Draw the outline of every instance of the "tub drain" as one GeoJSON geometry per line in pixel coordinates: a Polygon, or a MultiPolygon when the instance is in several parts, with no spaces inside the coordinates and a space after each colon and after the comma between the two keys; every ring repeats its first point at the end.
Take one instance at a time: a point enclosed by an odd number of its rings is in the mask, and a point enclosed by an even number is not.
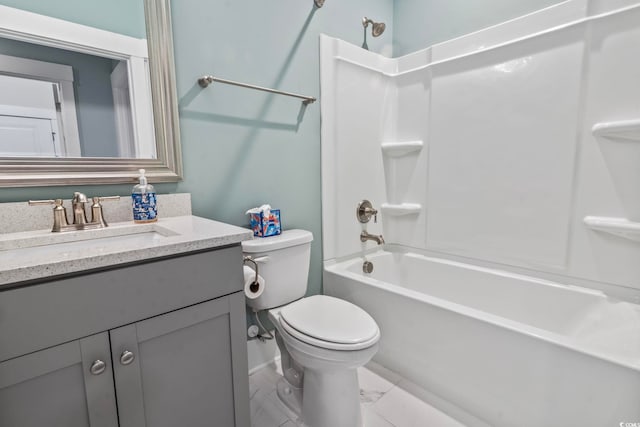
{"type": "Polygon", "coordinates": [[[364,261],[363,266],[363,272],[368,274],[372,273],[373,269],[373,263],[369,261],[364,261]]]}

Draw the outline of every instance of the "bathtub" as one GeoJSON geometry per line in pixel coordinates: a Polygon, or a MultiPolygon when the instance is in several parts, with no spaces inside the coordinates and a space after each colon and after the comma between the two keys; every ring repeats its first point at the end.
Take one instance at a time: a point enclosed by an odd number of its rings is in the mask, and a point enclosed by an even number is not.
{"type": "Polygon", "coordinates": [[[640,306],[609,298],[600,292],[491,269],[426,256],[398,249],[387,249],[366,256],[375,265],[372,274],[362,273],[362,256],[341,262],[326,262],[324,270],[324,293],[353,302],[369,312],[379,324],[382,335],[375,361],[407,378],[426,390],[430,403],[469,425],[553,427],[595,427],[618,426],[622,423],[640,423],[640,306]]]}

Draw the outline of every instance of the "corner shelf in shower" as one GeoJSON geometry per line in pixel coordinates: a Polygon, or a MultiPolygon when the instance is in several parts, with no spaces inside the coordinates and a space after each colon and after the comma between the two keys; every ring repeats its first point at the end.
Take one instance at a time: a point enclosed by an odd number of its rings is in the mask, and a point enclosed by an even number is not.
{"type": "Polygon", "coordinates": [[[423,141],[409,141],[405,142],[387,142],[381,144],[381,148],[384,154],[393,157],[401,157],[413,153],[418,152],[422,149],[424,145],[423,141]]]}
{"type": "Polygon", "coordinates": [[[595,124],[592,129],[592,135],[599,137],[621,139],[632,141],[640,142],[640,119],[635,119],[629,120],[607,122],[603,122],[595,124]]]}
{"type": "Polygon", "coordinates": [[[630,221],[624,218],[588,216],[583,219],[586,226],[591,229],[611,234],[635,241],[640,242],[640,222],[636,222],[630,221]]]}
{"type": "Polygon", "coordinates": [[[422,208],[421,204],[415,203],[406,203],[396,204],[382,203],[381,207],[382,213],[391,216],[402,216],[416,214],[420,213],[422,208]]]}

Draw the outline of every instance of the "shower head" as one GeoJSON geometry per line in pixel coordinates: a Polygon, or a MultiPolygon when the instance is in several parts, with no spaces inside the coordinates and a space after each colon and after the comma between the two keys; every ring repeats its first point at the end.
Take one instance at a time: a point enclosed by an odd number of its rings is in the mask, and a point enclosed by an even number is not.
{"type": "Polygon", "coordinates": [[[373,23],[372,30],[372,35],[375,37],[377,37],[381,35],[384,31],[386,27],[385,23],[373,23]]]}
{"type": "Polygon", "coordinates": [[[372,36],[375,37],[379,37],[384,31],[386,27],[385,23],[382,22],[378,23],[366,17],[363,17],[362,22],[364,28],[366,29],[369,24],[372,24],[372,36]]]}
{"type": "Polygon", "coordinates": [[[364,41],[362,47],[367,50],[369,49],[367,43],[366,39],[367,31],[368,24],[372,24],[372,37],[379,37],[384,31],[386,27],[385,23],[377,23],[366,17],[362,17],[362,23],[364,31],[364,41]]]}

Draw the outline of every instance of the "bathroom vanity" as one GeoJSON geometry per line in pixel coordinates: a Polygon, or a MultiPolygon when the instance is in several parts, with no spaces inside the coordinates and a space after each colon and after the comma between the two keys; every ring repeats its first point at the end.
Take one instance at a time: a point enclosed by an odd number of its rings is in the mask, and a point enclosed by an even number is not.
{"type": "Polygon", "coordinates": [[[130,223],[115,224],[87,240],[80,236],[44,235],[51,242],[29,247],[41,232],[34,231],[0,235],[0,426],[98,427],[221,426],[249,426],[248,389],[241,241],[250,239],[253,234],[248,230],[192,216],[186,215],[162,219],[157,223],[138,228],[130,223]]]}

